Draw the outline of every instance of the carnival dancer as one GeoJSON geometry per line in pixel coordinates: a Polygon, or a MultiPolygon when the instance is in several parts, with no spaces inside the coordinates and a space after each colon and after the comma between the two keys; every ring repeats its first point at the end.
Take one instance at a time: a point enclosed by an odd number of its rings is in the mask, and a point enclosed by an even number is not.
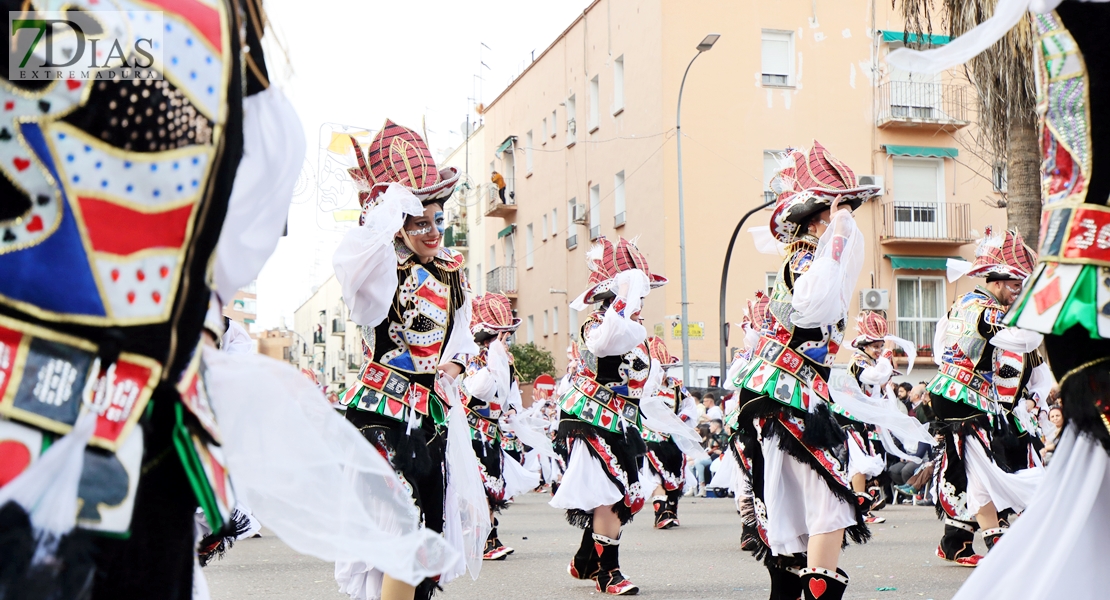
{"type": "Polygon", "coordinates": [[[870,499],[851,490],[848,474],[848,445],[829,409],[828,375],[844,335],[849,299],[863,261],[863,240],[850,212],[876,193],[874,186],[859,186],[852,171],[815,141],[812,150],[790,152],[787,166],[771,182],[779,198],[771,219],[771,233],[788,247],[768,308],[773,318],[769,329],[762,331],[754,355],[732,382],[741,393],[735,440],[741,466],[752,488],[745,496],[743,547],[763,561],[771,576],[771,598],[841,598],[849,581],[846,573],[837,567],[839,553],[847,538],[862,544],[870,535],[864,520],[870,499]]]}
{"type": "MultiPolygon", "coordinates": [[[[655,529],[669,529],[680,525],[677,513],[678,503],[684,489],[687,456],[666,428],[660,431],[650,428],[646,422],[640,431],[647,447],[640,478],[642,485],[653,485],[652,502],[655,513],[655,529]]],[[[661,372],[662,380],[654,394],[663,400],[668,410],[681,420],[681,424],[668,421],[673,426],[696,422],[697,410],[693,399],[688,395],[679,380],[661,372]]],[[[652,335],[648,340],[649,354],[652,360],[659,364],[661,369],[679,362],[678,357],[672,357],[661,338],[652,335]]],[[[686,426],[692,436],[694,431],[690,425],[686,426]]]]}
{"type": "Polygon", "coordinates": [[[498,521],[495,515],[505,509],[514,493],[531,489],[538,485],[538,477],[529,474],[523,483],[519,483],[524,469],[506,450],[502,440],[505,433],[501,426],[502,415],[511,411],[522,412],[518,391],[514,397],[516,377],[513,359],[506,346],[507,340],[520,325],[522,319],[514,318],[510,300],[502,294],[487,293],[473,299],[471,329],[479,350],[467,363],[463,387],[474,450],[477,456],[489,505],[492,528],[487,538],[483,556],[483,560],[502,560],[515,551],[501,543],[497,530],[498,521]],[[506,481],[514,477],[512,484],[506,481]]]}
{"type": "Polygon", "coordinates": [[[1014,25],[1031,23],[1042,158],[1043,213],[1039,261],[1003,322],[1007,325],[1042,334],[1052,372],[1059,379],[1065,424],[1044,479],[1027,510],[980,564],[955,597],[961,600],[990,597],[1036,600],[1055,598],[1100,598],[1106,595],[1100,576],[1110,545],[1105,533],[1110,527],[1110,404],[1110,329],[1107,325],[1104,245],[1097,242],[1107,229],[1107,199],[1110,195],[1105,158],[1110,155],[1106,107],[1110,105],[1106,82],[1110,80],[1110,55],[1105,44],[1105,33],[1110,27],[1110,3],[1046,0],[1001,4],[988,22],[960,36],[956,53],[901,56],[917,71],[938,72],[962,63],[992,45],[1014,25]]]}
{"type": "MultiPolygon", "coordinates": [[[[438,170],[421,135],[387,120],[369,144],[365,159],[359,142],[351,140],[358,166],[349,171],[361,189],[362,214],[358,225],[337,251],[334,261],[337,279],[362,338],[363,362],[356,384],[344,394],[345,416],[394,467],[420,510],[426,528],[445,533],[445,494],[447,482],[448,418],[447,391],[437,388],[438,372],[453,380],[463,371],[469,356],[479,354],[470,330],[471,308],[462,255],[441,246],[444,228],[443,202],[452,192],[460,173],[453,167],[438,170]]],[[[356,599],[402,596],[428,598],[437,587],[437,578],[427,578],[415,589],[360,561],[336,562],[335,575],[341,590],[356,599]]]]}
{"type": "Polygon", "coordinates": [[[591,304],[599,304],[581,326],[580,360],[570,389],[560,400],[561,414],[555,447],[567,457],[567,467],[558,490],[549,504],[566,510],[567,522],[583,529],[582,543],[567,569],[573,578],[594,580],[599,592],[615,595],[636,594],[639,589],[621,573],[619,559],[621,528],[643,507],[644,497],[639,477],[639,462],[646,449],[639,433],[640,418],[638,404],[651,367],[646,333],[638,318],[642,304],[651,287],[663,285],[667,279],[650,273],[646,259],[634,244],[620,237],[615,243],[602,236],[588,254],[590,273],[589,288],[570,305],[583,311],[591,304]]]}

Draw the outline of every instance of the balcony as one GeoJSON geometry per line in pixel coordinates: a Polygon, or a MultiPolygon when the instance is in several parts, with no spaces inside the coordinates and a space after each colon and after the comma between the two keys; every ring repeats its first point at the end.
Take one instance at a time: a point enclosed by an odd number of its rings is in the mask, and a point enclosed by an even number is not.
{"type": "Polygon", "coordinates": [[[488,217],[509,218],[515,216],[517,209],[515,198],[515,192],[507,192],[505,202],[502,202],[499,196],[498,190],[496,186],[490,186],[488,196],[486,209],[483,214],[488,217]]]}
{"type": "Polygon", "coordinates": [[[487,273],[486,278],[486,292],[499,293],[514,299],[517,297],[517,290],[516,267],[508,266],[498,267],[487,273]]]}
{"type": "Polygon", "coordinates": [[[970,204],[955,203],[890,201],[882,205],[883,227],[880,239],[881,243],[925,243],[961,245],[973,242],[971,231],[970,204]]]}
{"type": "Polygon", "coordinates": [[[447,227],[444,233],[444,245],[449,248],[460,249],[466,249],[468,246],[468,232],[466,226],[460,223],[456,223],[447,227]]]}
{"type": "Polygon", "coordinates": [[[892,127],[910,127],[934,130],[953,130],[963,128],[969,124],[967,104],[971,101],[966,87],[947,84],[892,81],[882,84],[879,88],[877,126],[881,128],[892,127]]]}
{"type": "Polygon", "coordinates": [[[313,336],[313,345],[326,345],[323,331],[314,331],[313,336]]]}
{"type": "Polygon", "coordinates": [[[332,319],[331,328],[331,335],[339,335],[341,336],[345,334],[345,321],[338,319],[332,319]]]}

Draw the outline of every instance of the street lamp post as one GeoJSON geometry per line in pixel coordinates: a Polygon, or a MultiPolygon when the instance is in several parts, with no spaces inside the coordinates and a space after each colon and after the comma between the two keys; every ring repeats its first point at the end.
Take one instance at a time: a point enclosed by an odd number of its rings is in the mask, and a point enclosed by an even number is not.
{"type": "Polygon", "coordinates": [[[687,385],[691,385],[690,374],[690,360],[689,347],[687,282],[683,183],[681,117],[682,96],[687,75],[694,61],[704,52],[710,50],[719,38],[721,34],[708,34],[697,46],[697,54],[692,58],[685,71],[682,80],[678,97],[676,121],[678,179],[678,199],[680,238],[681,308],[681,331],[683,366],[683,382],[687,385]]]}
{"type": "Polygon", "coordinates": [[[727,349],[730,325],[726,317],[726,300],[728,273],[730,266],[730,260],[736,240],[746,220],[753,214],[774,204],[775,200],[770,200],[748,211],[741,219],[734,230],[727,249],[721,277],[719,314],[720,324],[720,366],[719,386],[723,388],[728,366],[727,355],[727,349]]]}

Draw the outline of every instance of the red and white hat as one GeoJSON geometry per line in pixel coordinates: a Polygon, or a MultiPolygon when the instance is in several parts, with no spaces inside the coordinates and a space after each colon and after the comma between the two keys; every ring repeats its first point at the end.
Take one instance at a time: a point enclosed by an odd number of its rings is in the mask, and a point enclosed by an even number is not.
{"type": "Polygon", "coordinates": [[[359,190],[359,203],[364,207],[382,193],[390,183],[398,183],[409,189],[421,202],[446,199],[452,193],[461,173],[454,166],[439,170],[424,139],[413,130],[396,124],[387,119],[367,147],[365,157],[357,139],[350,137],[358,166],[347,169],[359,190]]]}
{"type": "Polygon", "coordinates": [[[747,300],[742,323],[750,324],[756,331],[761,331],[769,328],[768,326],[769,322],[772,318],[769,308],[770,298],[761,290],[757,290],[754,297],[755,298],[747,300]]]}
{"type": "Polygon", "coordinates": [[[1012,230],[996,235],[988,228],[985,237],[977,247],[975,260],[965,275],[971,277],[985,277],[989,280],[1023,280],[1031,274],[1037,261],[1037,254],[1024,241],[1020,234],[1012,230]]]}
{"type": "Polygon", "coordinates": [[[505,295],[494,293],[486,293],[473,299],[471,305],[472,310],[471,325],[471,333],[477,337],[480,333],[494,338],[501,333],[515,331],[521,323],[521,319],[513,317],[511,302],[505,295]]]}
{"type": "Polygon", "coordinates": [[[787,156],[787,166],[777,173],[771,182],[771,188],[777,195],[777,203],[771,216],[770,231],[775,238],[784,243],[790,243],[802,235],[801,225],[812,215],[830,207],[835,198],[839,196],[842,204],[850,206],[854,210],[880,190],[877,186],[860,186],[853,171],[845,164],[834,157],[815,139],[812,148],[807,152],[792,149],[787,156]]]}
{"type": "Polygon", "coordinates": [[[859,334],[852,343],[853,347],[859,348],[866,345],[884,340],[888,334],[888,323],[885,317],[878,313],[873,311],[861,311],[857,316],[857,329],[859,334]]]}
{"type": "Polygon", "coordinates": [[[679,363],[680,359],[671,355],[664,341],[659,336],[650,336],[647,341],[649,352],[649,356],[653,359],[657,360],[662,366],[667,366],[679,363]]]}
{"type": "Polygon", "coordinates": [[[616,245],[602,235],[587,254],[588,265],[591,271],[587,291],[580,297],[583,304],[591,304],[614,295],[614,279],[618,273],[635,269],[639,269],[647,275],[652,288],[660,287],[669,281],[663,276],[651,274],[646,258],[633,242],[620,236],[616,245]]]}

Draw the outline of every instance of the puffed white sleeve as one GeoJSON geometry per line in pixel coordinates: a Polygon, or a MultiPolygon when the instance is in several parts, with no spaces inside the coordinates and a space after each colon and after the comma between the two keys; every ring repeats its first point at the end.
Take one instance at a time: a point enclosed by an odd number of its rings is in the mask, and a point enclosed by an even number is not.
{"type": "Polygon", "coordinates": [[[487,353],[486,365],[475,373],[466,377],[463,384],[470,395],[479,399],[488,401],[496,397],[504,402],[509,394],[511,379],[511,375],[508,351],[503,342],[495,340],[490,343],[487,353]]]}
{"type": "Polygon", "coordinates": [[[484,367],[471,374],[469,372],[463,380],[463,385],[467,393],[471,398],[482,400],[487,402],[496,396],[497,384],[494,376],[490,371],[488,367],[484,367]]]}
{"type": "Polygon", "coordinates": [[[644,326],[631,318],[639,312],[643,296],[647,295],[649,288],[646,274],[636,269],[619,273],[615,287],[619,290],[627,288],[625,296],[618,296],[607,309],[601,321],[588,327],[584,333],[586,348],[597,357],[622,355],[630,351],[648,338],[644,326]]]}
{"type": "Polygon", "coordinates": [[[397,289],[396,254],[393,248],[393,240],[397,232],[403,227],[406,215],[423,215],[422,206],[413,194],[398,184],[391,184],[382,195],[379,204],[367,212],[364,224],[347,231],[335,252],[333,262],[336,277],[341,287],[344,299],[350,310],[350,319],[360,325],[373,327],[385,320],[397,289]]]}
{"type": "Polygon", "coordinates": [[[860,375],[860,382],[870,385],[882,385],[887,383],[892,376],[894,370],[890,358],[885,353],[877,360],[875,365],[863,369],[860,375]]]}
{"type": "Polygon", "coordinates": [[[832,216],[832,221],[820,240],[811,265],[795,282],[792,304],[796,312],[793,320],[796,325],[809,328],[835,324],[847,316],[851,297],[864,262],[864,239],[849,210],[839,210],[832,216]]]}
{"type": "Polygon", "coordinates": [[[1056,381],[1048,364],[1043,362],[1032,370],[1029,381],[1027,385],[1028,390],[1036,399],[1037,405],[1045,411],[1048,411],[1048,398],[1052,388],[1056,385],[1056,381]]]}

